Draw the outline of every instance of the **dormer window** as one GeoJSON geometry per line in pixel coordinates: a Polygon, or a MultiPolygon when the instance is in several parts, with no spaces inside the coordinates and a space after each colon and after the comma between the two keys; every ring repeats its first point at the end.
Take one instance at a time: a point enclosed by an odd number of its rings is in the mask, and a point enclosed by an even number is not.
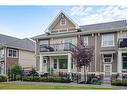
{"type": "Polygon", "coordinates": [[[60,26],[65,26],[66,24],[66,20],[67,19],[63,18],[60,20],[60,26]]]}

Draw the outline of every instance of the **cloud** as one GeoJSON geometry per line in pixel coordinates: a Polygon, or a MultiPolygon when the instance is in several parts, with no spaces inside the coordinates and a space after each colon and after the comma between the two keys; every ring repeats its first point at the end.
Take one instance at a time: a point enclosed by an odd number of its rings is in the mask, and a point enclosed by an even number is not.
{"type": "Polygon", "coordinates": [[[98,23],[107,22],[119,20],[127,19],[127,6],[78,6],[76,7],[72,7],[70,10],[70,12],[71,16],[78,17],[79,19],[78,23],[79,22],[80,22],[79,25],[88,24],[98,23]]]}

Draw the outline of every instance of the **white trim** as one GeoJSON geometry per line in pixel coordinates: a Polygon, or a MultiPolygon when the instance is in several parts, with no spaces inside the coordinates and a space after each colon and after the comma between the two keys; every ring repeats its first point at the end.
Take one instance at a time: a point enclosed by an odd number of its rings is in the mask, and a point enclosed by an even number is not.
{"type": "Polygon", "coordinates": [[[105,66],[108,65],[110,66],[110,75],[112,75],[112,64],[104,64],[104,77],[105,75],[105,66]]]}
{"type": "MultiPolygon", "coordinates": [[[[123,69],[123,58],[122,54],[127,52],[122,52],[121,56],[122,60],[121,58],[122,62],[121,66],[122,70],[123,71],[127,71],[127,69],[123,69]]],[[[127,56],[123,56],[126,57],[127,57],[127,56]]]]}
{"type": "Polygon", "coordinates": [[[60,14],[64,14],[66,18],[67,17],[76,27],[77,28],[79,28],[78,24],[73,21],[70,17],[61,10],[53,20],[46,29],[45,31],[46,33],[46,31],[48,32],[50,32],[46,30],[48,30],[51,26],[56,20],[56,18],[57,20],[60,14]]]}
{"type": "Polygon", "coordinates": [[[85,47],[88,46],[88,36],[83,36],[83,44],[85,47]],[[84,40],[86,43],[86,45],[84,44],[84,40]],[[86,41],[84,39],[86,38],[86,41]]]}
{"type": "Polygon", "coordinates": [[[7,56],[7,51],[6,53],[7,49],[8,48],[4,48],[5,53],[4,51],[5,55],[5,64],[4,62],[5,66],[5,74],[7,74],[7,60],[6,62],[7,56]]]}
{"type": "Polygon", "coordinates": [[[96,71],[96,57],[97,45],[97,35],[95,35],[95,73],[96,71]]]}
{"type": "Polygon", "coordinates": [[[103,34],[101,40],[101,47],[113,47],[115,45],[114,42],[114,34],[103,34]],[[112,45],[108,45],[104,46],[103,44],[103,40],[105,35],[112,35],[113,37],[113,44],[112,45]]]}
{"type": "Polygon", "coordinates": [[[14,58],[18,58],[19,54],[18,56],[18,50],[17,49],[7,48],[7,57],[14,58]],[[12,56],[9,56],[9,50],[12,50],[12,56]],[[13,56],[13,52],[15,49],[16,53],[16,56],[13,56]]]}
{"type": "MultiPolygon", "coordinates": [[[[105,62],[104,59],[104,55],[106,54],[103,54],[103,63],[112,63],[113,61],[113,54],[110,55],[112,55],[111,60],[111,62],[105,62]]],[[[109,58],[111,57],[106,57],[109,58]]]]}
{"type": "Polygon", "coordinates": [[[42,64],[43,57],[44,56],[40,55],[40,59],[39,64],[40,62],[39,68],[40,66],[39,71],[41,74],[42,72],[42,66],[43,62],[42,64]]]}

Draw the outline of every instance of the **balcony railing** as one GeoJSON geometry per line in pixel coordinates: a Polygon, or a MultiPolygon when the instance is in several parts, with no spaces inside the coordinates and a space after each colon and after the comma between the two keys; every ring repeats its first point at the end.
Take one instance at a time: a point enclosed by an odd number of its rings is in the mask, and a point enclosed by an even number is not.
{"type": "Polygon", "coordinates": [[[118,48],[127,48],[127,38],[120,38],[118,41],[118,48]]]}
{"type": "Polygon", "coordinates": [[[60,51],[71,51],[75,49],[75,46],[73,44],[69,43],[64,43],[60,44],[56,44],[44,45],[40,45],[40,52],[47,52],[60,51]]]}

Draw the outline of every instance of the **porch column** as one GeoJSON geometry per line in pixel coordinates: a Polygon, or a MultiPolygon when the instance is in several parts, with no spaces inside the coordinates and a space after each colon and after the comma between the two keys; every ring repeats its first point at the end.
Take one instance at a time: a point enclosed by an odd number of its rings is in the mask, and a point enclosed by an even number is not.
{"type": "Polygon", "coordinates": [[[44,56],[40,55],[40,64],[39,68],[40,66],[39,71],[42,72],[42,68],[43,62],[43,57],[44,56]]]}
{"type": "Polygon", "coordinates": [[[51,56],[49,56],[49,66],[50,70],[49,68],[50,72],[49,70],[50,74],[51,74],[52,65],[51,62],[52,64],[51,59],[52,61],[51,56]]]}
{"type": "Polygon", "coordinates": [[[72,57],[70,52],[69,54],[68,52],[68,73],[71,73],[71,60],[72,62],[71,57],[72,57]]]}
{"type": "Polygon", "coordinates": [[[117,71],[119,74],[119,79],[123,78],[122,77],[122,51],[118,50],[118,60],[117,67],[117,71]]]}

